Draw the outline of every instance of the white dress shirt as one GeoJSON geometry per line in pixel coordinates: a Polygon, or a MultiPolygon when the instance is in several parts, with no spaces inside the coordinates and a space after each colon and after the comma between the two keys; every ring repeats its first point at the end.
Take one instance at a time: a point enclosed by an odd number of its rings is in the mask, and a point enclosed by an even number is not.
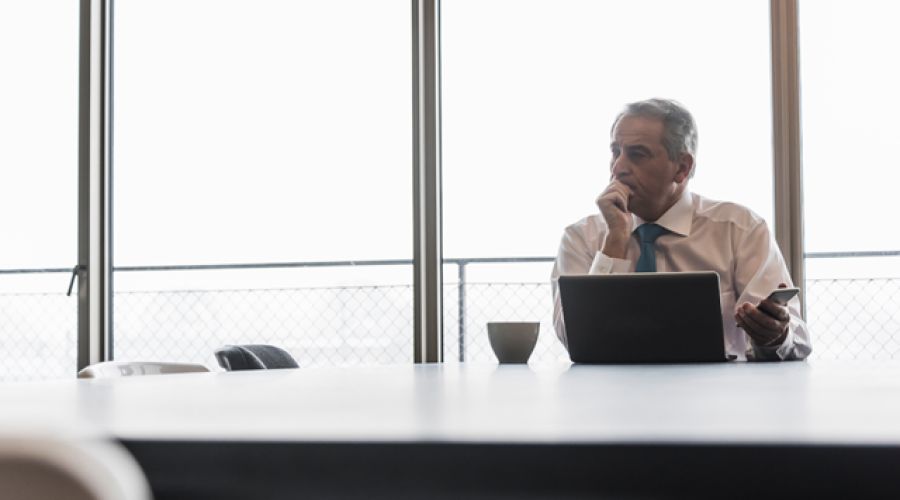
{"type": "MultiPolygon", "coordinates": [[[[715,271],[719,273],[726,352],[742,359],[804,359],[811,351],[808,327],[800,318],[800,300],[795,297],[787,304],[791,317],[788,334],[781,346],[774,348],[757,347],[742,329],[737,327],[733,316],[739,306],[746,302],[755,305],[782,282],[793,286],[781,253],[768,228],[765,220],[739,204],[710,200],[686,190],[682,198],[655,223],[666,229],[656,241],[657,272],[715,271]]],[[[565,346],[567,342],[557,278],[561,275],[604,274],[633,272],[640,253],[640,237],[634,230],[624,259],[613,259],[600,252],[608,229],[600,213],[585,218],[565,229],[552,273],[552,289],[554,300],[554,325],[558,336],[565,346]]],[[[634,215],[633,230],[646,223],[634,215]]]]}

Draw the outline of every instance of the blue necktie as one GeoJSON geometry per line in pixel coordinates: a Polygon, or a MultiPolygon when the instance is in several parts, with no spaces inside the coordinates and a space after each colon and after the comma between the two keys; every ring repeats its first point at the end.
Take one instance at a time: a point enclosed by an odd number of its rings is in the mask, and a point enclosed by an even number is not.
{"type": "Polygon", "coordinates": [[[656,272],[656,262],[655,241],[665,229],[657,224],[644,224],[637,229],[641,239],[641,253],[636,266],[635,272],[656,272]]]}

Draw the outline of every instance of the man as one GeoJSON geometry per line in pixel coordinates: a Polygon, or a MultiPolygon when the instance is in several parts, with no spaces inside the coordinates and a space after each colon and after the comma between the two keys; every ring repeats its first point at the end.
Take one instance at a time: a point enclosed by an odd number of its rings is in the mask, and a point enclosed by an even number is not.
{"type": "Polygon", "coordinates": [[[795,298],[783,307],[765,298],[772,289],[792,285],[782,256],[764,220],[743,206],[708,199],[688,191],[688,184],[694,173],[697,144],[697,132],[693,117],[680,103],[671,100],[651,99],[628,104],[614,122],[611,135],[610,183],[595,201],[600,211],[566,228],[553,270],[552,285],[555,303],[554,325],[561,342],[567,343],[557,280],[560,275],[624,273],[636,271],[639,259],[641,268],[662,272],[715,271],[720,275],[726,352],[741,359],[774,360],[803,359],[811,352],[808,328],[799,315],[799,299],[795,298]],[[642,232],[647,240],[655,239],[656,255],[641,252],[642,232]]]}

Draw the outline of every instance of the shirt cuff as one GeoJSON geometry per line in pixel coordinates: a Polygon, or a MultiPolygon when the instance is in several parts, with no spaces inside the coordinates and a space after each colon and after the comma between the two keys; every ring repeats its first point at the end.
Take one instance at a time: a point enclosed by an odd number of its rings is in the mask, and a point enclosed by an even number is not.
{"type": "Polygon", "coordinates": [[[630,270],[631,261],[622,259],[618,259],[612,258],[602,253],[601,251],[597,251],[594,258],[588,273],[592,275],[603,274],[607,274],[624,273],[630,270]]]}
{"type": "Polygon", "coordinates": [[[755,354],[755,359],[760,360],[768,360],[777,361],[790,359],[793,352],[793,328],[789,325],[789,329],[782,344],[778,346],[766,347],[757,345],[752,339],[750,340],[755,354]]]}

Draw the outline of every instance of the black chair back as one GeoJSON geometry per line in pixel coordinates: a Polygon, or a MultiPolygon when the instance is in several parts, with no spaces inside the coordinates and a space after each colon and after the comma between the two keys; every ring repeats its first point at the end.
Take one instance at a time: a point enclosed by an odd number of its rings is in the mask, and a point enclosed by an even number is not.
{"type": "Polygon", "coordinates": [[[280,348],[269,345],[228,345],[215,350],[215,356],[220,366],[227,371],[270,369],[277,369],[300,368],[290,353],[280,348]]]}

